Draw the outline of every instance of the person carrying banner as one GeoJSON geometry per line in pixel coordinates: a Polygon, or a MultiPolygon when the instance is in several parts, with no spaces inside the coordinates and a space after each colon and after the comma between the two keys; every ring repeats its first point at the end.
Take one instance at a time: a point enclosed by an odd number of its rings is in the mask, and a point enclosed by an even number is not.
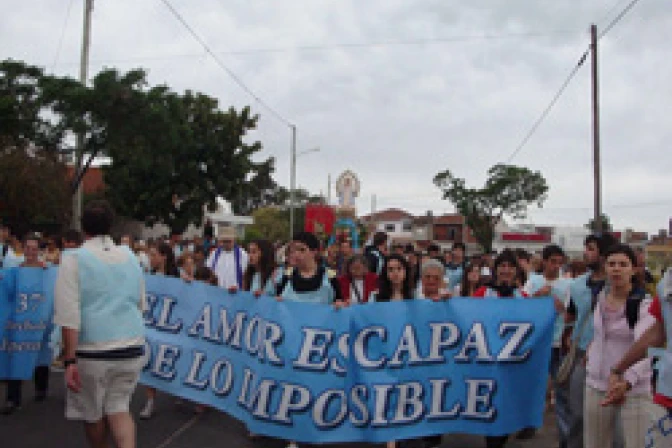
{"type": "MultiPolygon", "coordinates": [[[[474,295],[475,298],[522,298],[528,296],[523,290],[515,286],[521,269],[518,265],[516,254],[511,249],[506,249],[497,256],[494,262],[493,273],[493,278],[491,283],[478,289],[474,295]]],[[[485,436],[486,448],[500,448],[505,446],[510,435],[503,435],[499,436],[485,436]]]]}
{"type": "MultiPolygon", "coordinates": [[[[550,374],[554,382],[562,360],[561,349],[561,340],[565,323],[564,314],[570,298],[569,294],[570,280],[560,276],[560,270],[565,261],[565,253],[558,245],[547,245],[542,252],[542,270],[541,274],[531,273],[523,289],[528,295],[536,297],[553,297],[558,315],[555,322],[552,353],[551,357],[550,374]]],[[[568,422],[568,398],[567,389],[554,383],[555,408],[560,444],[560,448],[566,448],[569,423],[568,422]]]]}
{"type": "MultiPolygon", "coordinates": [[[[326,267],[318,263],[320,244],[318,238],[310,232],[300,232],[295,234],[291,243],[292,261],[296,265],[290,270],[285,272],[281,278],[276,290],[277,300],[282,300],[333,305],[337,308],[348,305],[343,299],[337,279],[330,273],[326,267]]],[[[291,440],[286,448],[296,448],[299,446],[291,440]]]]}
{"type": "Polygon", "coordinates": [[[243,290],[252,292],[258,296],[263,294],[271,296],[275,295],[277,281],[280,270],[276,268],[275,255],[275,251],[272,244],[267,240],[256,240],[249,243],[248,248],[248,253],[249,261],[243,277],[243,290]]]}
{"type": "Polygon", "coordinates": [[[354,255],[347,259],[344,270],[344,274],[338,277],[339,285],[345,301],[349,304],[359,304],[368,302],[371,295],[377,288],[378,276],[373,273],[368,271],[368,266],[366,258],[362,255],[354,255]]]}
{"type": "Polygon", "coordinates": [[[444,266],[442,262],[436,259],[429,258],[421,263],[421,270],[420,283],[416,296],[419,298],[437,301],[450,298],[451,294],[445,287],[446,287],[444,276],[444,266]]]}
{"type": "Polygon", "coordinates": [[[222,226],[218,229],[217,246],[210,254],[205,264],[214,272],[218,279],[220,287],[231,291],[242,289],[243,285],[243,275],[247,267],[248,261],[248,255],[246,251],[235,243],[235,228],[227,226],[222,226]]]}
{"type": "MultiPolygon", "coordinates": [[[[173,250],[169,244],[165,242],[161,242],[149,250],[150,267],[151,267],[150,273],[153,275],[172,277],[178,278],[180,275],[173,250]]],[[[140,419],[150,419],[154,415],[155,405],[155,401],[157,390],[151,387],[145,387],[146,398],[146,402],[139,414],[140,419]]]]}
{"type": "Polygon", "coordinates": [[[641,446],[648,448],[666,448],[672,446],[672,270],[668,270],[657,286],[657,294],[648,310],[655,319],[655,323],[643,334],[636,341],[622,358],[611,367],[608,389],[602,406],[612,406],[619,405],[628,399],[626,395],[631,386],[627,373],[632,367],[646,358],[651,350],[659,359],[657,366],[658,374],[655,384],[655,393],[653,401],[649,403],[648,410],[650,425],[644,441],[640,441],[641,446]]]}
{"type": "MultiPolygon", "coordinates": [[[[43,342],[45,348],[38,358],[38,363],[34,371],[35,397],[35,402],[42,402],[46,399],[49,381],[49,365],[51,362],[51,352],[48,342],[52,329],[48,328],[45,333],[43,342]]],[[[40,237],[34,234],[30,234],[24,238],[24,245],[25,249],[24,254],[25,260],[20,265],[20,267],[31,268],[46,268],[47,264],[43,261],[39,260],[39,245],[40,237]]],[[[8,415],[13,413],[21,408],[22,400],[22,380],[13,380],[7,380],[7,400],[1,414],[8,415]]]]}
{"type": "Polygon", "coordinates": [[[62,327],[65,356],[66,406],[65,418],[82,421],[89,444],[93,448],[106,446],[110,434],[118,448],[134,448],[136,444],[135,424],[129,410],[130,397],[135,389],[144,361],[145,329],[142,314],[144,306],[144,283],[142,270],[135,256],[128,248],[117,246],[109,235],[115,214],[107,201],[96,200],[90,202],[83,211],[81,222],[86,241],[82,247],[64,254],[55,287],[55,323],[62,327]]]}
{"type": "Polygon", "coordinates": [[[482,286],[481,271],[480,264],[471,262],[466,265],[460,281],[452,290],[452,295],[455,297],[473,297],[477,290],[482,286]]]}
{"type": "Polygon", "coordinates": [[[320,245],[316,236],[309,232],[299,232],[294,237],[292,241],[293,260],[296,264],[295,268],[283,275],[277,287],[276,294],[279,300],[328,304],[339,302],[344,303],[343,297],[337,280],[326,268],[317,262],[320,245]]]}
{"type": "Polygon", "coordinates": [[[406,300],[414,299],[414,282],[412,278],[412,270],[406,258],[396,254],[392,254],[386,258],[384,268],[378,280],[378,290],[371,294],[369,301],[378,302],[384,302],[406,300]]]}

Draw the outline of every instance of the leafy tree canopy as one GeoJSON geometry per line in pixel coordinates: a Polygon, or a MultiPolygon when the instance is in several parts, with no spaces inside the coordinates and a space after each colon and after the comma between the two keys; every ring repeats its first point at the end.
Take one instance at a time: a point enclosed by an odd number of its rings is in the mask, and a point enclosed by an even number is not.
{"type": "Polygon", "coordinates": [[[465,217],[466,222],[485,251],[491,251],[494,238],[495,225],[506,215],[519,219],[525,218],[528,205],[536,204],[541,207],[546,198],[548,187],[545,180],[541,173],[532,171],[527,168],[503,164],[498,164],[489,169],[485,185],[481,188],[470,188],[466,186],[465,180],[454,176],[449,170],[442,171],[434,177],[434,183],[443,193],[443,198],[451,201],[459,213],[465,217]]]}

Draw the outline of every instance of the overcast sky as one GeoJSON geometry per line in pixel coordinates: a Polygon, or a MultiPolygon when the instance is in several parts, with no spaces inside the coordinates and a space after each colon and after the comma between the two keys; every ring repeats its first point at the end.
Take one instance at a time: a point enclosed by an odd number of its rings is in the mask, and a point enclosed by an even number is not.
{"type": "MultiPolygon", "coordinates": [[[[326,195],[328,173],[335,179],[344,169],[352,169],[360,177],[362,189],[358,202],[359,214],[370,212],[372,195],[377,195],[377,208],[400,207],[417,214],[453,211],[431,182],[436,173],[447,168],[473,186],[482,185],[488,167],[507,160],[552,98],[589,44],[589,23],[604,28],[631,0],[412,0],[170,0],[174,7],[219,57],[256,95],[297,126],[299,151],[320,146],[321,150],[298,157],[298,185],[326,195]]],[[[672,211],[672,129],[670,122],[672,95],[672,5],[669,0],[642,0],[600,41],[603,203],[616,228],[632,227],[650,232],[667,227],[672,211]]],[[[220,98],[222,108],[250,105],[261,117],[254,137],[264,143],[264,155],[277,158],[277,182],[289,185],[290,132],[288,126],[251,98],[209,56],[161,0],[95,0],[91,53],[91,74],[105,67],[148,69],[151,84],[167,84],[176,90],[193,89],[220,98]]],[[[539,224],[582,225],[593,215],[590,63],[585,63],[551,113],[513,162],[542,172],[550,185],[549,197],[543,209],[532,208],[527,222],[539,224]]],[[[77,76],[82,29],[83,0],[0,0],[0,57],[23,60],[59,74],[77,76]]]]}

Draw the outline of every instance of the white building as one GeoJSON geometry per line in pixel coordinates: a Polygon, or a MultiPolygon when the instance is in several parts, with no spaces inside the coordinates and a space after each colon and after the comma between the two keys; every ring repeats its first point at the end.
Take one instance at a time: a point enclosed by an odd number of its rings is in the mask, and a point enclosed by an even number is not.
{"type": "Polygon", "coordinates": [[[413,230],[414,216],[406,211],[399,209],[387,209],[372,214],[361,217],[361,221],[366,225],[372,227],[376,231],[382,231],[387,233],[391,241],[400,243],[405,242],[411,242],[415,240],[413,230]]]}

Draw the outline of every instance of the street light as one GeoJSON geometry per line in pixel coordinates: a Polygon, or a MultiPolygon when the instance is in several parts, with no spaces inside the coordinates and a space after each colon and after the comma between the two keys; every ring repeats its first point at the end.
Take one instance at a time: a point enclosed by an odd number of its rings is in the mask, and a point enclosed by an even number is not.
{"type": "Polygon", "coordinates": [[[292,149],[290,169],[290,227],[289,231],[290,235],[290,241],[292,237],[294,229],[296,200],[295,194],[296,186],[296,161],[297,157],[311,153],[320,151],[319,147],[304,150],[297,153],[296,148],[296,127],[292,125],[292,149]]]}

